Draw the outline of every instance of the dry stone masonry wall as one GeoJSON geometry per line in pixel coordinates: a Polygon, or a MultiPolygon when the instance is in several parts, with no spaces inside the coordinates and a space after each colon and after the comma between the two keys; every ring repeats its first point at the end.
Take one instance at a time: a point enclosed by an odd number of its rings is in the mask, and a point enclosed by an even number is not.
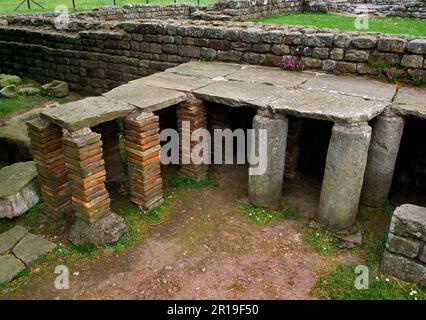
{"type": "Polygon", "coordinates": [[[194,59],[276,66],[280,65],[288,69],[300,66],[306,69],[315,69],[335,73],[377,74],[385,69],[394,72],[399,78],[422,79],[426,73],[426,38],[420,38],[372,33],[343,32],[334,30],[299,27],[262,26],[250,23],[210,22],[188,20],[182,21],[171,21],[152,20],[146,21],[107,22],[93,29],[74,32],[68,32],[57,30],[46,24],[38,27],[30,27],[14,24],[0,27],[0,61],[1,71],[5,73],[25,75],[42,82],[46,82],[55,79],[67,81],[73,90],[85,91],[94,94],[104,92],[128,81],[160,71],[194,59]]]}
{"type": "Polygon", "coordinates": [[[309,0],[304,2],[304,10],[314,12],[333,12],[349,14],[358,14],[362,12],[368,12],[368,14],[376,16],[407,17],[426,19],[426,0],[315,0],[311,1],[309,0]]]}
{"type": "Polygon", "coordinates": [[[415,282],[421,285],[426,285],[426,247],[425,243],[426,239],[426,208],[407,204],[397,208],[394,212],[391,222],[387,241],[382,263],[382,271],[410,282],[415,282]]]}

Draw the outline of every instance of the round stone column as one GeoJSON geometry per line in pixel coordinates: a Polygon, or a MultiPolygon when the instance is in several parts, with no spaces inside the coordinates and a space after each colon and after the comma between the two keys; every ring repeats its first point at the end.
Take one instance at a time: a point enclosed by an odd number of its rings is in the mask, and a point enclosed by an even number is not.
{"type": "Polygon", "coordinates": [[[357,214],[363,181],[371,135],[371,129],[367,123],[363,123],[348,125],[336,123],[333,127],[327,157],[320,199],[318,218],[320,223],[332,230],[341,230],[349,228],[354,224],[357,214]]]}
{"type": "Polygon", "coordinates": [[[254,150],[257,157],[265,157],[266,170],[252,170],[258,165],[250,163],[249,178],[249,188],[248,193],[251,204],[262,207],[273,208],[277,208],[282,195],[284,169],[285,165],[286,146],[288,131],[288,118],[282,115],[272,115],[260,113],[253,118],[253,126],[256,138],[252,141],[252,145],[254,141],[254,150]],[[259,139],[259,129],[266,129],[267,137],[266,141],[259,139]],[[263,171],[263,174],[257,174],[263,171]]]}
{"type": "Polygon", "coordinates": [[[361,198],[361,204],[372,207],[383,207],[387,199],[391,187],[395,166],[405,122],[403,117],[388,112],[377,117],[373,125],[373,130],[371,142],[369,150],[367,166],[365,172],[363,188],[361,198]]]}

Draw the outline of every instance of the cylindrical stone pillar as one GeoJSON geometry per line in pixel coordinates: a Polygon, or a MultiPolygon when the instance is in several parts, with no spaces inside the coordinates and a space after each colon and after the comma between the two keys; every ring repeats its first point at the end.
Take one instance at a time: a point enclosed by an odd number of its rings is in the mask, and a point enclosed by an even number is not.
{"type": "Polygon", "coordinates": [[[349,228],[354,224],[358,210],[363,181],[371,135],[371,128],[367,123],[363,123],[348,125],[336,123],[333,127],[327,157],[320,199],[318,217],[320,223],[332,230],[341,230],[349,228]]]}
{"type": "Polygon", "coordinates": [[[387,199],[391,187],[395,166],[405,122],[403,117],[388,113],[379,116],[375,119],[370,147],[369,149],[367,165],[364,178],[364,182],[361,197],[361,204],[372,207],[383,207],[387,199]]]}
{"type": "MultiPolygon", "coordinates": [[[[288,120],[285,116],[279,115],[264,115],[260,113],[253,118],[253,128],[255,131],[255,139],[252,139],[252,149],[257,157],[265,157],[266,170],[252,170],[255,168],[259,168],[257,164],[253,164],[251,159],[249,174],[249,187],[248,193],[251,204],[262,207],[273,208],[277,208],[282,195],[283,181],[283,177],[285,165],[286,145],[288,130],[288,120]],[[267,137],[266,141],[260,138],[262,133],[258,130],[266,130],[267,137]]],[[[259,160],[260,165],[263,160],[259,160]]]]}

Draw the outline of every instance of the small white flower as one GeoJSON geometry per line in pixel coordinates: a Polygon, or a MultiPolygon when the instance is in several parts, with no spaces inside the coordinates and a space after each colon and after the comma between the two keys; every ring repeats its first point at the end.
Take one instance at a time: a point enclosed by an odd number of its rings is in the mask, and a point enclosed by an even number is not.
{"type": "Polygon", "coordinates": [[[385,279],[387,283],[388,282],[391,281],[387,278],[385,279]]]}
{"type": "Polygon", "coordinates": [[[374,277],[377,279],[375,280],[379,280],[379,277],[378,276],[374,277]]]}

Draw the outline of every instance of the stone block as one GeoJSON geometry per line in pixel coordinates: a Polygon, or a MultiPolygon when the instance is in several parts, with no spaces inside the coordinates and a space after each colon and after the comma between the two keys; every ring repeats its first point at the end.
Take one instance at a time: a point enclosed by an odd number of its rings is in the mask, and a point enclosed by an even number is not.
{"type": "Polygon", "coordinates": [[[393,37],[383,37],[378,39],[378,41],[377,48],[382,51],[398,53],[403,53],[405,50],[406,42],[404,39],[393,37]]]}
{"type": "Polygon", "coordinates": [[[422,241],[426,241],[426,208],[409,204],[405,204],[396,208],[393,214],[389,230],[396,235],[413,238],[414,239],[421,239],[422,241]]]}
{"type": "Polygon", "coordinates": [[[403,67],[412,68],[419,68],[421,69],[423,65],[424,57],[420,55],[410,55],[406,54],[402,57],[401,64],[403,67]]]}
{"type": "Polygon", "coordinates": [[[385,249],[381,265],[381,271],[386,274],[389,274],[396,277],[408,282],[414,282],[422,286],[426,286],[426,266],[420,262],[410,259],[406,257],[391,253],[385,249]]]}
{"type": "Polygon", "coordinates": [[[18,259],[13,255],[11,254],[7,254],[9,255],[0,256],[0,285],[2,284],[10,281],[22,271],[25,269],[25,265],[18,259]]]}
{"type": "Polygon", "coordinates": [[[13,251],[14,255],[18,258],[23,262],[24,262],[27,267],[32,265],[36,260],[55,249],[56,246],[57,245],[39,236],[31,234],[27,234],[14,248],[13,251]]]}
{"type": "Polygon", "coordinates": [[[0,255],[2,255],[9,252],[21,239],[27,235],[28,231],[26,228],[18,225],[1,234],[0,235],[0,255]]]}
{"type": "Polygon", "coordinates": [[[0,170],[0,218],[13,218],[21,215],[30,209],[39,202],[39,187],[37,179],[37,170],[34,162],[30,161],[31,162],[24,162],[18,163],[5,167],[0,170]]]}
{"type": "Polygon", "coordinates": [[[111,212],[111,213],[98,220],[98,221],[92,224],[89,224],[83,221],[84,220],[77,219],[73,226],[71,227],[69,239],[73,244],[79,244],[89,242],[101,245],[107,244],[111,244],[117,242],[120,238],[122,236],[128,232],[128,230],[123,218],[116,214],[111,212]]]}
{"type": "Polygon", "coordinates": [[[386,248],[391,252],[395,253],[400,254],[409,258],[414,258],[418,255],[423,242],[418,240],[411,239],[406,237],[402,237],[389,233],[386,245],[386,248]]]}

